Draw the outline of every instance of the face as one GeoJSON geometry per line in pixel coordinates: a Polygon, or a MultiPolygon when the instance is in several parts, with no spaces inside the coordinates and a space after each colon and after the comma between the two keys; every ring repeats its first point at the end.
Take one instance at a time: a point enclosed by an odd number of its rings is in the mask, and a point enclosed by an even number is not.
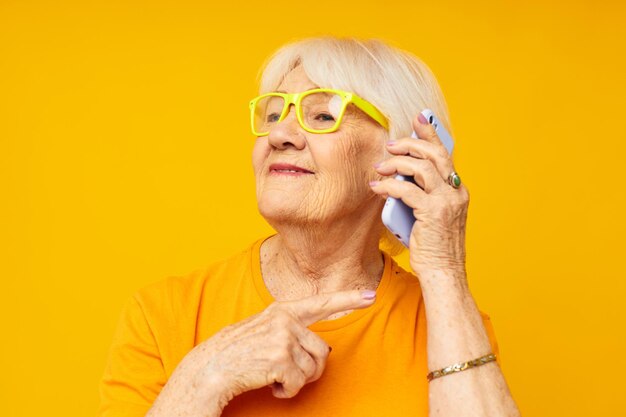
{"type": "MultiPolygon", "coordinates": [[[[305,131],[298,123],[293,104],[285,119],[273,127],[268,136],[257,138],[253,153],[253,165],[256,178],[257,197],[260,213],[273,225],[283,222],[294,223],[323,223],[336,221],[349,216],[357,217],[382,206],[384,201],[373,193],[368,183],[379,178],[372,165],[384,158],[385,129],[350,103],[347,108],[338,131],[325,134],[316,134],[305,131]]],[[[285,78],[277,90],[292,93],[320,87],[310,81],[301,66],[297,66],[285,78]]]]}

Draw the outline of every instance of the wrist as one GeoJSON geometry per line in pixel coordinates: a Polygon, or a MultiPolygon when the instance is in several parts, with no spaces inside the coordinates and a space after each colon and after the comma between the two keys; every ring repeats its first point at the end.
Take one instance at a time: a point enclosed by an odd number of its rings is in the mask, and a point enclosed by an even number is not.
{"type": "Polygon", "coordinates": [[[235,395],[227,376],[220,372],[210,367],[209,367],[195,376],[193,385],[199,392],[206,393],[205,404],[209,407],[217,409],[220,413],[232,399],[235,395]]]}
{"type": "MultiPolygon", "coordinates": [[[[418,278],[423,277],[429,277],[434,275],[438,276],[446,276],[453,277],[456,279],[464,279],[466,276],[466,265],[464,257],[457,259],[434,260],[414,259],[410,259],[410,264],[411,268],[418,276],[418,278]]],[[[440,280],[444,278],[436,278],[440,280]]]]}
{"type": "Polygon", "coordinates": [[[467,276],[464,269],[461,270],[457,269],[422,269],[414,272],[416,272],[424,298],[445,297],[450,297],[450,296],[462,298],[468,296],[472,297],[467,280],[467,276]]]}
{"type": "Polygon", "coordinates": [[[201,378],[199,374],[191,375],[187,372],[183,372],[184,368],[179,366],[169,379],[155,400],[145,417],[156,417],[176,415],[195,417],[220,417],[223,410],[230,400],[215,377],[201,378]]]}

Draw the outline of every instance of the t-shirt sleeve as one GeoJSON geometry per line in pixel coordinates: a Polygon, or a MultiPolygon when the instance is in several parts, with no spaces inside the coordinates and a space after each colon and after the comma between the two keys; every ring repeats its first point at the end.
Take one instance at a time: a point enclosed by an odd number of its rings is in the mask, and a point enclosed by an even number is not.
{"type": "Polygon", "coordinates": [[[98,417],[144,417],[165,384],[167,379],[159,350],[152,331],[147,321],[143,309],[134,295],[126,304],[123,310],[113,339],[103,377],[100,384],[100,394],[101,402],[98,417]]]}

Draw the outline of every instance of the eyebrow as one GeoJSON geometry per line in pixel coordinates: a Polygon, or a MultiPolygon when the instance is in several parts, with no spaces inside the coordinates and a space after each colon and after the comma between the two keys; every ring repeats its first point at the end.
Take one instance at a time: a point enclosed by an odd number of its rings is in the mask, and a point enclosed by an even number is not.
{"type": "MultiPolygon", "coordinates": [[[[283,90],[277,90],[274,92],[281,93],[287,94],[287,92],[283,90]]],[[[315,86],[317,87],[313,87],[306,90],[304,91],[308,91],[320,88],[320,87],[315,86]]]]}

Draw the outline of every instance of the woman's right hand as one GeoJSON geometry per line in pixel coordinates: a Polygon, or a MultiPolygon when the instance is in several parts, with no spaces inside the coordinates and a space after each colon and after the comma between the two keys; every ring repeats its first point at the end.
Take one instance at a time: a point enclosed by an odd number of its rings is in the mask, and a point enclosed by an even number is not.
{"type": "Polygon", "coordinates": [[[275,302],[261,312],[242,321],[224,328],[213,336],[195,347],[182,360],[155,401],[147,416],[175,415],[202,416],[218,416],[232,398],[244,392],[270,385],[275,398],[290,398],[296,395],[305,384],[319,379],[324,370],[330,349],[326,342],[306,327],[336,313],[371,306],[375,300],[373,291],[352,290],[316,295],[293,301],[275,302]]]}

